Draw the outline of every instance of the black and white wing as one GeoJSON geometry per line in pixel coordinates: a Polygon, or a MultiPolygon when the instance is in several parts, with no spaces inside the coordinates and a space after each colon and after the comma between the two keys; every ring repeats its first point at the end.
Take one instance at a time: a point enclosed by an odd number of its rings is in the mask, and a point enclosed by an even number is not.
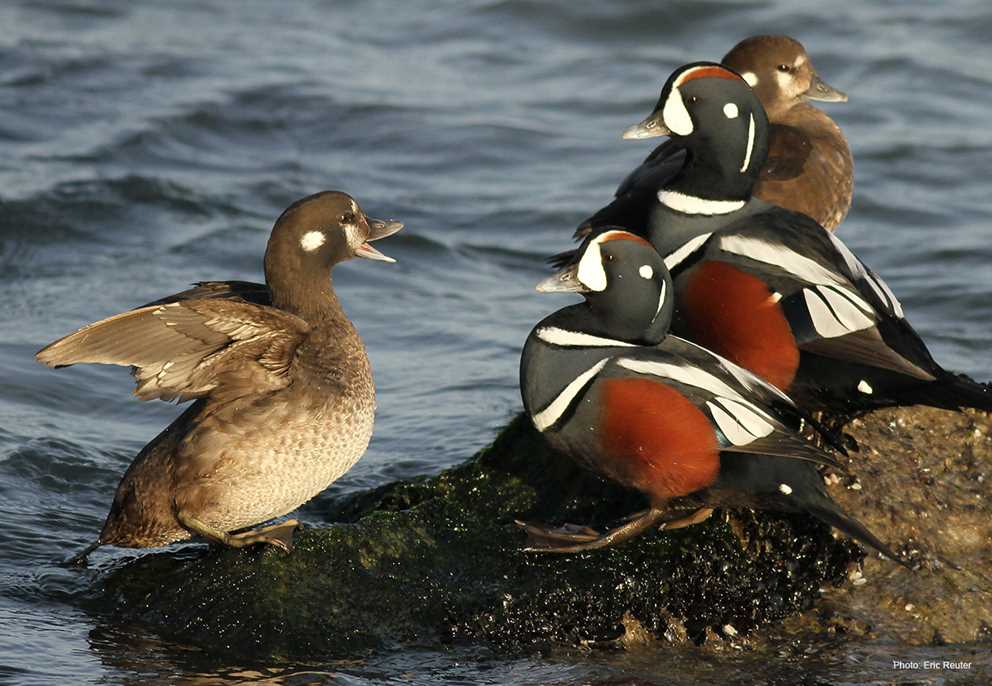
{"type": "Polygon", "coordinates": [[[617,366],[640,375],[657,377],[676,388],[707,412],[717,430],[722,451],[758,454],[793,459],[799,459],[844,469],[837,460],[805,439],[791,424],[793,418],[799,415],[792,401],[779,390],[748,371],[719,356],[689,342],[670,336],[653,352],[621,356],[616,359],[617,366]]]}
{"type": "Polygon", "coordinates": [[[611,203],[580,223],[573,236],[580,241],[599,227],[616,226],[621,227],[645,237],[650,212],[656,202],[656,194],[664,185],[676,175],[685,163],[686,151],[670,139],[655,148],[642,164],[630,173],[619,186],[611,203]]]}
{"type": "Polygon", "coordinates": [[[747,219],[711,235],[701,249],[706,258],[728,262],[760,278],[771,287],[789,323],[799,349],[826,357],[884,369],[927,381],[935,379],[938,368],[920,338],[905,318],[902,306],[885,282],[862,263],[842,241],[805,216],[779,209],[760,215],[760,223],[747,219]]]}

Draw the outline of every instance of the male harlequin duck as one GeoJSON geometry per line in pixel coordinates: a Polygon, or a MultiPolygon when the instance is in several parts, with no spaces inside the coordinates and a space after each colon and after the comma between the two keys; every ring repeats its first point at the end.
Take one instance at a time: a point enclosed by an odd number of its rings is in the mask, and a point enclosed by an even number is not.
{"type": "MultiPolygon", "coordinates": [[[[667,135],[688,153],[684,166],[656,195],[648,225],[633,231],[647,238],[662,255],[675,280],[678,316],[672,330],[769,380],[807,409],[855,412],[872,407],[903,404],[924,404],[953,409],[966,406],[992,410],[992,394],[987,387],[941,369],[904,316],[902,307],[887,285],[840,241],[807,216],[771,205],[750,195],[767,151],[767,119],[753,91],[739,75],[715,63],[694,63],[678,69],[666,83],[656,108],[643,122],[629,129],[627,135],[640,138],[667,135]]],[[[558,257],[562,263],[576,258],[566,254],[558,257]]]]}
{"type": "Polygon", "coordinates": [[[348,470],[366,450],[373,430],[375,391],[366,349],[330,285],[332,267],[354,256],[393,262],[368,243],[398,232],[402,224],[369,219],[353,198],[342,192],[323,192],[293,203],[275,222],[263,262],[273,305],[264,307],[238,298],[205,299],[185,298],[143,307],[93,323],[39,351],[37,359],[53,368],[87,362],[132,366],[138,398],[196,402],[139,453],[122,478],[98,541],[73,560],[80,561],[97,546],[154,547],[197,536],[235,548],[262,542],[289,551],[297,520],[232,534],[283,515],[314,497],[348,470]]]}
{"type": "MultiPolygon", "coordinates": [[[[760,173],[752,193],[767,202],[806,214],[828,229],[833,229],[844,219],[851,205],[853,189],[853,159],[846,139],[837,124],[823,111],[811,105],[808,101],[846,102],[847,96],[824,82],[817,74],[802,44],[786,36],[755,36],[740,42],[723,59],[723,64],[743,75],[759,97],[770,121],[767,160],[755,170],[760,173]]],[[[656,148],[641,165],[628,176],[617,190],[614,202],[583,222],[575,234],[580,237],[599,226],[615,224],[635,228],[646,222],[658,190],[682,168],[686,151],[672,139],[656,148]]]]}
{"type": "Polygon", "coordinates": [[[785,394],[740,367],[692,343],[667,334],[674,306],[672,280],[662,259],[648,242],[624,230],[610,230],[584,240],[577,263],[538,285],[539,292],[581,292],[585,302],[561,309],[540,322],[528,337],[521,359],[521,389],[526,412],[551,445],[599,474],[649,497],[650,507],[620,527],[600,536],[587,529],[554,529],[519,523],[530,535],[535,551],[572,552],[607,547],[658,525],[670,529],[703,521],[715,507],[750,507],[811,514],[895,560],[895,555],[859,522],[847,515],[828,497],[816,464],[838,466],[833,458],[792,429],[803,415],[785,394]],[[687,517],[663,523],[668,500],[689,495],[701,508],[687,517]]]}

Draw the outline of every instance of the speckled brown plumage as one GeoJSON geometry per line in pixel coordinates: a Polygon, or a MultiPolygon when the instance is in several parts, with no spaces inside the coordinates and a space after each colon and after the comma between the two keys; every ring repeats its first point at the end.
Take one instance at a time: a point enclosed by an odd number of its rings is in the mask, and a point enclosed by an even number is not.
{"type": "Polygon", "coordinates": [[[810,216],[827,229],[833,229],[844,219],[851,205],[853,192],[853,159],[846,139],[838,125],[824,112],[810,104],[808,100],[842,101],[847,97],[826,85],[820,80],[802,44],[786,36],[755,36],[740,42],[722,59],[723,63],[748,78],[757,80],[752,86],[764,106],[770,122],[768,157],[753,193],[765,201],[810,216]],[[788,71],[782,70],[780,66],[790,67],[788,71]]]}
{"type": "Polygon", "coordinates": [[[343,193],[322,193],[292,205],[275,224],[264,263],[274,305],[259,305],[236,297],[217,297],[218,289],[210,289],[207,297],[174,297],[94,323],[38,352],[38,360],[53,367],[85,362],[132,366],[138,398],[196,402],[139,453],[120,483],[98,543],[132,547],[161,546],[208,530],[226,534],[287,514],[344,474],[365,452],[374,427],[375,391],[370,364],[363,343],[329,285],[332,266],[355,255],[385,258],[365,243],[398,230],[396,223],[369,222],[355,201],[343,193]],[[204,524],[204,531],[191,531],[186,519],[204,524]]]}

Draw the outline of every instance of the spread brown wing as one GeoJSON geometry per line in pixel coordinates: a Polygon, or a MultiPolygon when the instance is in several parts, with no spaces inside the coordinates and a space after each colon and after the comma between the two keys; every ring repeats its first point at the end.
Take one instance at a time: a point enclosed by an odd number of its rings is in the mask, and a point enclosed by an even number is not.
{"type": "Polygon", "coordinates": [[[260,305],[271,305],[272,300],[269,288],[264,284],[241,281],[209,281],[195,283],[193,287],[184,291],[158,299],[143,306],[160,305],[197,299],[218,299],[241,300],[260,305]]]}
{"type": "Polygon", "coordinates": [[[245,302],[225,300],[188,300],[169,304],[147,306],[99,321],[51,344],[37,353],[37,360],[49,366],[58,367],[81,363],[113,364],[133,367],[137,396],[142,399],[185,400],[212,395],[228,399],[282,388],[289,383],[289,370],[297,348],[311,328],[304,320],[286,312],[245,302]]]}

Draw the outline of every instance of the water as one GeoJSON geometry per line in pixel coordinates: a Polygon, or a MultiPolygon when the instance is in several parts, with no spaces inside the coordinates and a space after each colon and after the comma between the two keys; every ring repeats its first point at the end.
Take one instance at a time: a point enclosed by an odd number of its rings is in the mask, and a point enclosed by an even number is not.
{"type": "MultiPolygon", "coordinates": [[[[487,658],[469,648],[437,653],[401,649],[349,664],[218,668],[211,656],[81,612],[77,599],[119,552],[99,552],[93,572],[66,571],[53,564],[95,537],[120,475],[136,451],[178,412],[173,405],[135,402],[125,369],[92,367],[52,372],[30,358],[41,345],[86,323],[209,278],[259,279],[261,258],[272,220],[295,198],[327,187],[348,190],[374,215],[402,219],[408,229],[381,245],[399,264],[353,263],[341,267],[335,285],[370,349],[381,399],[375,438],[364,460],[320,499],[444,468],[474,453],[519,407],[516,378],[518,348],[533,322],[563,302],[532,293],[545,255],[566,246],[575,223],[608,200],[617,182],[649,151],[649,145],[619,142],[619,131],[646,115],[670,69],[686,61],[718,58],[741,37],[760,32],[789,32],[805,42],[826,80],[851,94],[851,103],[830,109],[850,138],[857,165],[856,203],[840,235],[890,282],[919,331],[945,366],[987,378],[992,294],[992,199],[987,188],[992,92],[987,36],[992,32],[992,9],[980,2],[943,6],[907,2],[837,9],[813,2],[538,3],[518,0],[423,4],[378,1],[266,3],[33,0],[0,4],[0,284],[0,502],[0,679],[18,683],[259,682],[368,684],[409,679],[422,683],[722,683],[732,676],[810,674],[847,683],[871,683],[889,656],[840,653],[818,661],[713,667],[680,655],[679,677],[656,652],[645,657],[586,654],[510,659],[487,658]]],[[[951,674],[890,675],[941,684],[951,674]]],[[[310,506],[301,516],[318,525],[321,507],[310,506]]]]}

